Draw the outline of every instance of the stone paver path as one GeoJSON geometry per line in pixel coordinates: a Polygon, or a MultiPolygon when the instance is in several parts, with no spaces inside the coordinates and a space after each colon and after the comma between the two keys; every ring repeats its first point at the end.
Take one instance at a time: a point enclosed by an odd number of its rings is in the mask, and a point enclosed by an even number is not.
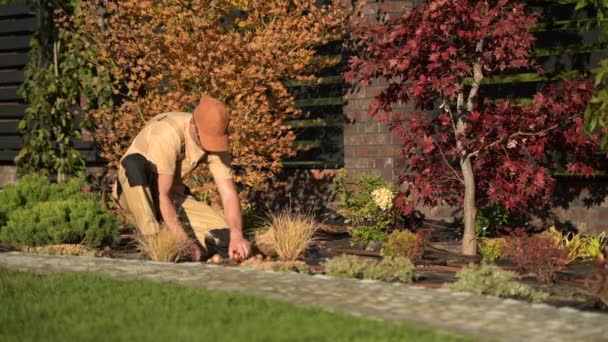
{"type": "Polygon", "coordinates": [[[329,310],[346,312],[358,316],[394,322],[407,322],[459,334],[474,336],[481,340],[526,341],[608,341],[608,315],[598,313],[584,312],[569,308],[557,308],[542,304],[534,304],[508,299],[416,287],[399,284],[389,284],[380,282],[337,279],[330,277],[280,273],[193,263],[172,264],[120,259],[81,257],[28,255],[16,252],[0,253],[0,267],[37,272],[88,272],[120,279],[144,279],[209,289],[253,294],[272,299],[276,299],[296,304],[322,307],[329,310]]]}

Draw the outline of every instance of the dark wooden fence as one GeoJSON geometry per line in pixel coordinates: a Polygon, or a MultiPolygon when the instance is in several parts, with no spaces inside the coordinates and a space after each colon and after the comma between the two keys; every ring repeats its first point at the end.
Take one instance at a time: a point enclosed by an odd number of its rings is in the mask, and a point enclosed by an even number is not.
{"type": "Polygon", "coordinates": [[[21,147],[21,140],[17,130],[18,121],[23,118],[26,106],[17,94],[17,89],[24,79],[24,66],[27,64],[30,38],[39,26],[39,17],[35,6],[22,4],[0,5],[0,164],[12,164],[15,157],[21,147]]]}

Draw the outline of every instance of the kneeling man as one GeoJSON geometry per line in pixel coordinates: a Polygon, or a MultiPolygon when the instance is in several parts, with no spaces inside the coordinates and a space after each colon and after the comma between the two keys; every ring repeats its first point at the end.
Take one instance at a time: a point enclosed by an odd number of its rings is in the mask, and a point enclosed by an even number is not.
{"type": "Polygon", "coordinates": [[[153,234],[159,232],[162,222],[180,239],[187,241],[194,260],[198,261],[203,257],[209,257],[216,253],[223,254],[235,260],[247,258],[250,252],[250,243],[243,237],[241,209],[235,185],[232,179],[228,135],[229,113],[223,102],[204,94],[193,113],[173,112],[160,114],[151,119],[138,134],[121,160],[114,195],[120,206],[129,213],[141,234],[153,234]],[[189,192],[183,181],[200,163],[208,166],[221,197],[225,216],[213,210],[210,206],[195,199],[189,192]]]}

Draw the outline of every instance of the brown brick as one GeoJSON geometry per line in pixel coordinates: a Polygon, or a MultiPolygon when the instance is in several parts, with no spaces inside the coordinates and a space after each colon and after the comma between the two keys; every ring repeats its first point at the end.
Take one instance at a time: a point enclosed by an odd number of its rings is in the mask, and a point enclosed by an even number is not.
{"type": "Polygon", "coordinates": [[[365,140],[366,144],[373,145],[383,145],[388,143],[390,139],[389,135],[385,133],[379,133],[377,134],[371,134],[367,135],[365,140]]]}
{"type": "Polygon", "coordinates": [[[356,157],[355,151],[355,147],[351,146],[344,146],[344,158],[352,158],[356,157]]]}
{"type": "Polygon", "coordinates": [[[375,120],[371,120],[373,121],[369,121],[363,124],[364,132],[367,133],[376,133],[380,132],[380,126],[379,128],[380,123],[375,120]]]}
{"type": "Polygon", "coordinates": [[[355,135],[351,136],[345,137],[345,145],[351,145],[355,146],[364,145],[366,144],[366,139],[365,135],[355,135]]]}
{"type": "Polygon", "coordinates": [[[345,124],[343,128],[343,132],[344,136],[350,136],[357,133],[356,125],[354,124],[345,124]]]}

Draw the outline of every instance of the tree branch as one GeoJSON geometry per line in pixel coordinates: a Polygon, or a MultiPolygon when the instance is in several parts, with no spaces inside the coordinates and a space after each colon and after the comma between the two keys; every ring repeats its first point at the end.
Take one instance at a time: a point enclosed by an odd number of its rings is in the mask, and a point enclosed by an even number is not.
{"type": "MultiPolygon", "coordinates": [[[[471,157],[475,157],[479,155],[483,150],[489,149],[506,140],[511,140],[518,137],[523,136],[541,136],[559,127],[559,124],[555,124],[541,131],[535,132],[525,132],[519,131],[512,134],[507,137],[501,138],[469,154],[471,157]]],[[[570,116],[567,121],[574,118],[576,116],[570,116]]]]}
{"type": "MultiPolygon", "coordinates": [[[[477,95],[479,90],[480,84],[483,78],[482,66],[481,55],[474,64],[473,67],[473,81],[469,95],[467,99],[467,103],[466,107],[468,112],[472,112],[474,107],[472,102],[477,95]]],[[[477,53],[481,53],[483,48],[483,40],[481,40],[477,43],[476,50],[477,53]]]]}

